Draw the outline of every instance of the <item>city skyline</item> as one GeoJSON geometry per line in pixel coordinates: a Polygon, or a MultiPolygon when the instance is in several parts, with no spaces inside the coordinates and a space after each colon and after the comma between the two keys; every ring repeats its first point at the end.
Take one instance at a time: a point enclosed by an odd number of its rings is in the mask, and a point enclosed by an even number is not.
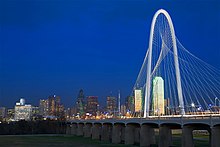
{"type": "MultiPolygon", "coordinates": [[[[1,10],[1,24],[2,28],[0,36],[2,45],[0,50],[1,66],[0,76],[1,80],[0,86],[1,92],[0,99],[1,101],[0,106],[13,106],[16,100],[23,96],[30,103],[38,104],[39,100],[47,97],[52,94],[56,94],[62,97],[63,103],[68,107],[73,106],[79,90],[83,88],[87,96],[92,95],[98,95],[101,103],[104,104],[106,97],[112,92],[115,97],[120,89],[123,98],[129,95],[131,91],[148,45],[149,30],[152,16],[157,9],[161,7],[161,3],[138,1],[139,2],[130,1],[126,3],[123,1],[116,2],[110,0],[106,3],[99,1],[85,3],[81,2],[67,2],[60,6],[59,2],[55,3],[44,3],[38,2],[38,7],[34,1],[21,3],[10,1],[2,3],[6,7],[1,10]],[[34,9],[26,9],[27,4],[34,9]]],[[[219,57],[219,45],[218,47],[220,28],[219,30],[220,23],[219,2],[215,1],[211,4],[207,1],[200,1],[198,2],[172,2],[174,3],[163,2],[163,6],[171,15],[176,29],[176,33],[179,38],[190,51],[208,63],[218,68],[220,67],[219,57]]]]}

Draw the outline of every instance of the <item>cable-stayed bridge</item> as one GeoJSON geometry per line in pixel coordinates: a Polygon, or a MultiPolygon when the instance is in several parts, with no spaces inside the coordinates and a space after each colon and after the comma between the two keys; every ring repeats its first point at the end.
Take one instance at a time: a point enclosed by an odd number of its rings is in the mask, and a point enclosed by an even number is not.
{"type": "MultiPolygon", "coordinates": [[[[141,100],[142,99],[141,103],[143,114],[139,114],[144,117],[163,115],[171,115],[204,114],[210,112],[218,112],[220,104],[220,70],[210,65],[189,52],[180,42],[176,37],[174,27],[171,18],[167,12],[161,9],[162,10],[157,11],[153,18],[151,26],[149,41],[149,46],[140,71],[134,86],[132,94],[135,102],[140,97],[136,96],[134,91],[137,89],[141,90],[141,100]],[[163,103],[165,99],[166,104],[163,103]]],[[[141,110],[135,106],[135,109],[141,110]]]]}
{"type": "Polygon", "coordinates": [[[149,45],[145,58],[134,86],[132,93],[134,104],[134,111],[140,114],[138,118],[90,120],[73,120],[68,122],[67,127],[67,134],[88,137],[98,140],[109,141],[116,144],[123,143],[130,145],[137,143],[141,146],[149,147],[153,145],[157,145],[160,147],[168,147],[173,145],[172,138],[172,130],[180,130],[181,134],[181,147],[194,147],[193,132],[195,130],[206,130],[209,134],[209,146],[214,147],[220,147],[220,117],[219,113],[220,83],[220,71],[214,67],[208,64],[191,53],[184,47],[176,37],[174,27],[170,16],[165,10],[161,9],[156,12],[153,18],[150,32],[149,45]]]}

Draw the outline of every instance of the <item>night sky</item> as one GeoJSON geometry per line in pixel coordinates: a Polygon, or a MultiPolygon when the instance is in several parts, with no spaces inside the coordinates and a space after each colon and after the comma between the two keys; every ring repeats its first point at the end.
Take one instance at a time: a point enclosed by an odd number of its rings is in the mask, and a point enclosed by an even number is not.
{"type": "Polygon", "coordinates": [[[73,105],[80,89],[83,88],[86,96],[93,95],[98,96],[100,102],[104,105],[107,96],[111,93],[116,97],[119,89],[123,99],[130,94],[147,50],[151,20],[154,14],[158,9],[162,8],[168,11],[173,21],[177,37],[180,41],[188,50],[201,59],[219,69],[220,69],[220,0],[196,0],[192,1],[168,0],[155,1],[139,0],[62,0],[58,1],[54,0],[0,0],[0,106],[13,107],[15,103],[20,97],[24,97],[27,103],[38,105],[40,99],[44,99],[53,94],[60,95],[64,105],[69,107],[73,105]]]}

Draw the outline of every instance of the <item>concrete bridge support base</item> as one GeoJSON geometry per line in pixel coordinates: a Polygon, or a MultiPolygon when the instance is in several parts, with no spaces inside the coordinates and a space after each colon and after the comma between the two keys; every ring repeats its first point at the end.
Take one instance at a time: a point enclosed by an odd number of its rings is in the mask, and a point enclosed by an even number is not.
{"type": "Polygon", "coordinates": [[[125,127],[124,125],[121,129],[121,141],[124,142],[125,142],[125,127]]]}
{"type": "Polygon", "coordinates": [[[159,127],[159,147],[168,147],[172,145],[172,132],[170,128],[171,127],[165,126],[167,125],[163,125],[159,127]]]}
{"type": "Polygon", "coordinates": [[[134,143],[135,143],[139,144],[140,142],[140,127],[135,127],[134,132],[134,143]]]}
{"type": "Polygon", "coordinates": [[[135,133],[134,135],[135,131],[135,126],[133,125],[128,125],[130,124],[126,125],[125,130],[125,144],[128,145],[133,145],[135,141],[135,133]]]}
{"type": "Polygon", "coordinates": [[[71,133],[71,125],[69,124],[67,124],[66,129],[66,134],[70,135],[71,133]]]}
{"type": "Polygon", "coordinates": [[[71,130],[70,134],[72,135],[76,135],[77,133],[77,124],[72,124],[71,126],[71,130]]]}
{"type": "Polygon", "coordinates": [[[193,127],[187,126],[183,126],[182,131],[182,147],[194,147],[193,137],[192,130],[193,132],[193,127]]]}
{"type": "Polygon", "coordinates": [[[124,127],[120,124],[116,124],[113,126],[112,133],[112,143],[117,144],[121,143],[122,139],[122,127],[124,127]]]}
{"type": "Polygon", "coordinates": [[[154,128],[149,125],[147,125],[143,124],[140,129],[140,146],[143,147],[150,147],[151,145],[156,143],[155,136],[154,128]]]}
{"type": "Polygon", "coordinates": [[[89,138],[87,137],[91,137],[91,132],[92,124],[85,124],[83,129],[84,133],[84,137],[89,138]]]}
{"type": "Polygon", "coordinates": [[[214,126],[211,130],[211,147],[220,147],[220,126],[214,126]]]}
{"type": "Polygon", "coordinates": [[[100,139],[101,131],[101,126],[102,128],[101,124],[94,124],[92,128],[92,139],[96,139],[99,140],[100,139]]]}
{"type": "Polygon", "coordinates": [[[110,141],[111,139],[112,125],[113,124],[103,124],[102,127],[101,136],[101,140],[104,141],[110,141]]]}
{"type": "Polygon", "coordinates": [[[77,136],[83,136],[83,130],[84,124],[80,123],[78,124],[77,125],[77,136]]]}

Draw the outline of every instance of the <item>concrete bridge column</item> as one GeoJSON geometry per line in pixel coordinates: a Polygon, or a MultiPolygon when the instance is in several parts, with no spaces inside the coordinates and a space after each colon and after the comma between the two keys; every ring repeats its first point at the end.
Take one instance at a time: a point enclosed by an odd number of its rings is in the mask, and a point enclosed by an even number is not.
{"type": "Polygon", "coordinates": [[[68,124],[66,126],[66,134],[70,135],[71,133],[71,126],[72,125],[68,124]]]}
{"type": "Polygon", "coordinates": [[[121,129],[121,141],[124,142],[125,142],[125,126],[123,125],[121,129]]]}
{"type": "Polygon", "coordinates": [[[110,141],[111,137],[111,135],[110,137],[112,130],[111,132],[112,126],[112,124],[103,124],[102,127],[101,136],[101,140],[104,141],[110,141]]]}
{"type": "Polygon", "coordinates": [[[149,125],[143,124],[142,126],[141,124],[140,133],[140,146],[143,147],[150,147],[151,145],[156,143],[155,137],[155,133],[154,128],[149,125]]]}
{"type": "Polygon", "coordinates": [[[85,124],[83,129],[84,135],[84,137],[91,137],[91,132],[92,124],[86,123],[88,124],[85,124]]]}
{"type": "Polygon", "coordinates": [[[135,127],[134,132],[134,142],[136,143],[140,143],[140,127],[135,127]]]}
{"type": "Polygon", "coordinates": [[[83,130],[84,124],[80,123],[78,123],[77,126],[77,136],[83,136],[83,130]]]}
{"type": "Polygon", "coordinates": [[[159,147],[168,147],[172,145],[172,132],[169,126],[163,125],[162,124],[159,128],[159,147]]]}
{"type": "Polygon", "coordinates": [[[128,145],[133,145],[135,141],[135,132],[134,134],[135,130],[134,132],[135,128],[135,126],[131,124],[127,124],[125,128],[125,144],[128,145]]]}
{"type": "Polygon", "coordinates": [[[92,139],[96,139],[99,140],[100,138],[102,125],[100,124],[93,124],[92,129],[92,139]]]}
{"type": "Polygon", "coordinates": [[[112,134],[112,143],[116,143],[115,144],[121,143],[122,137],[122,131],[123,125],[121,124],[115,124],[113,125],[112,134]]]}
{"type": "Polygon", "coordinates": [[[193,127],[189,126],[183,126],[182,131],[182,147],[194,147],[193,137],[192,130],[193,132],[193,127]]]}
{"type": "Polygon", "coordinates": [[[214,126],[215,127],[212,127],[211,132],[210,136],[211,134],[211,147],[220,147],[220,126],[214,126]]]}
{"type": "Polygon", "coordinates": [[[71,126],[71,130],[70,134],[73,135],[77,135],[77,124],[75,123],[74,122],[71,126]]]}

